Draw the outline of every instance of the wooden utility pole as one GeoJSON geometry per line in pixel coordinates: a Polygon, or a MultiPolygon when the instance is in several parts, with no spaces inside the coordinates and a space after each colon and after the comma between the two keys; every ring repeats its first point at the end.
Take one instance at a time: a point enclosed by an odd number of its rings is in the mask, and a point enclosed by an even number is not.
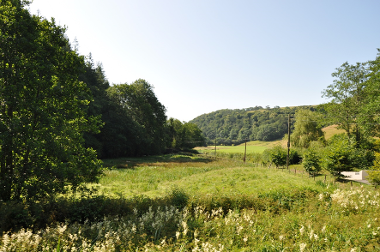
{"type": "Polygon", "coordinates": [[[287,168],[289,171],[290,174],[289,165],[289,160],[290,144],[290,114],[288,114],[288,134],[287,149],[287,168]]]}

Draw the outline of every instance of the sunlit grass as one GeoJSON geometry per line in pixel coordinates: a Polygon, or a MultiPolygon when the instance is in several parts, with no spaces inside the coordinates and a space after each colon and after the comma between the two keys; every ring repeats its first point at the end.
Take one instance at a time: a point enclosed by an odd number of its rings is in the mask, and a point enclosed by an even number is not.
{"type": "Polygon", "coordinates": [[[337,125],[333,125],[326,127],[321,130],[325,133],[325,138],[328,139],[332,137],[333,135],[342,133],[346,132],[342,129],[337,129],[337,125]]]}
{"type": "MultiPolygon", "coordinates": [[[[296,165],[290,166],[290,170],[261,167],[256,167],[253,163],[230,159],[215,159],[211,157],[208,159],[203,156],[193,157],[189,161],[176,162],[175,160],[163,162],[155,162],[150,160],[138,163],[135,159],[129,159],[129,168],[121,168],[106,170],[104,175],[100,180],[98,184],[88,184],[88,187],[97,187],[98,193],[113,197],[117,197],[122,196],[128,198],[139,195],[143,195],[154,198],[161,197],[173,188],[181,188],[191,196],[196,196],[201,194],[224,195],[242,194],[247,195],[257,194],[289,188],[312,188],[317,189],[316,182],[318,180],[325,183],[333,183],[332,178],[323,174],[315,178],[310,177],[303,170],[302,165],[296,165]]],[[[124,159],[120,159],[121,164],[117,164],[115,159],[114,164],[119,167],[128,160],[124,159]]],[[[160,156],[155,159],[160,160],[160,156]]],[[[106,163],[111,161],[106,159],[106,163]]]]}

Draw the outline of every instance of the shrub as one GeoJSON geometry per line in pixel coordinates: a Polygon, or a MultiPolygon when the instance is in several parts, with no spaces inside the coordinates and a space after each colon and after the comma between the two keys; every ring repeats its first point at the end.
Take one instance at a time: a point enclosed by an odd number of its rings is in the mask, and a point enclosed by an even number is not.
{"type": "Polygon", "coordinates": [[[301,161],[301,156],[298,152],[297,150],[293,149],[291,149],[289,155],[289,164],[299,164],[301,161]]]}
{"type": "Polygon", "coordinates": [[[310,149],[306,150],[303,156],[303,161],[302,163],[305,169],[310,175],[313,174],[320,172],[321,168],[321,158],[319,154],[317,152],[315,148],[308,148],[310,149]]]}
{"type": "Polygon", "coordinates": [[[356,147],[356,142],[353,138],[349,138],[346,134],[339,134],[333,136],[328,143],[328,145],[325,149],[323,155],[324,156],[323,163],[323,167],[328,171],[334,176],[338,178],[342,177],[341,172],[344,171],[351,171],[355,168],[360,169],[364,169],[370,167],[373,160],[373,155],[372,151],[364,150],[356,147]]]}
{"type": "Polygon", "coordinates": [[[186,206],[189,199],[189,197],[184,190],[176,187],[172,189],[168,196],[169,200],[170,204],[180,209],[184,208],[186,206]]]}
{"type": "Polygon", "coordinates": [[[285,149],[280,146],[275,146],[271,151],[271,160],[276,166],[277,169],[280,166],[284,166],[286,163],[287,157],[287,153],[285,149]]]}

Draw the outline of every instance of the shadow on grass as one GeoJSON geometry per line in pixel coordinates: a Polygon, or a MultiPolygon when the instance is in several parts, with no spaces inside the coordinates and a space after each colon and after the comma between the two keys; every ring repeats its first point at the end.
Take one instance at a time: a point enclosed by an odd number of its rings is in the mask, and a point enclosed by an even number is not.
{"type": "Polygon", "coordinates": [[[178,189],[174,189],[169,194],[161,198],[150,198],[142,195],[127,199],[122,197],[118,198],[109,198],[103,195],[96,195],[90,190],[79,197],[52,197],[40,200],[36,202],[0,202],[0,216],[3,216],[0,220],[0,234],[10,231],[16,232],[23,228],[31,228],[35,231],[45,228],[55,223],[65,223],[70,224],[74,223],[97,222],[101,221],[108,216],[120,217],[127,216],[133,216],[135,209],[142,213],[147,213],[151,207],[155,211],[158,209],[164,209],[168,206],[173,206],[181,210],[185,207],[189,198],[187,194],[178,189]]]}
{"type": "Polygon", "coordinates": [[[103,166],[109,168],[129,169],[133,169],[140,166],[159,166],[164,163],[207,163],[211,162],[215,160],[210,157],[206,157],[202,155],[197,153],[187,152],[179,152],[175,153],[160,155],[151,156],[135,157],[129,157],[113,159],[104,159],[103,162],[104,162],[103,166]]]}
{"type": "MultiPolygon", "coordinates": [[[[16,232],[23,228],[30,228],[36,231],[47,227],[57,223],[64,223],[69,224],[90,222],[88,223],[102,222],[105,217],[112,217],[125,218],[137,221],[145,213],[152,211],[166,211],[168,206],[172,206],[180,211],[186,207],[190,212],[190,216],[194,216],[197,206],[202,206],[203,210],[211,214],[212,210],[221,209],[226,215],[230,210],[234,210],[250,209],[256,212],[261,211],[269,211],[275,214],[279,214],[301,205],[307,205],[309,199],[314,199],[319,192],[314,190],[305,188],[300,189],[296,188],[289,190],[279,190],[257,195],[233,195],[229,196],[204,195],[200,197],[190,197],[183,189],[177,188],[173,188],[167,194],[159,198],[152,198],[142,195],[131,198],[110,198],[103,195],[97,195],[95,191],[87,189],[82,191],[80,197],[53,197],[42,199],[36,202],[0,202],[0,233],[11,231],[16,232]]],[[[161,236],[174,237],[176,229],[175,228],[172,233],[161,236]]],[[[153,233],[147,235],[155,235],[153,233]]]]}

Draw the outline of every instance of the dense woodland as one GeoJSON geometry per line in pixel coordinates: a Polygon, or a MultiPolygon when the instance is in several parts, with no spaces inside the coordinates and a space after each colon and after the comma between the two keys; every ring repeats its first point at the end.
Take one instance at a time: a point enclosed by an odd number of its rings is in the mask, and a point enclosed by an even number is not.
{"type": "Polygon", "coordinates": [[[0,201],[20,200],[36,200],[57,193],[63,193],[68,190],[67,184],[76,189],[82,182],[96,182],[102,173],[100,158],[110,158],[149,155],[193,148],[197,144],[204,144],[204,139],[196,125],[189,123],[184,123],[172,118],[167,120],[165,106],[159,102],[153,91],[153,86],[143,79],[130,83],[110,85],[100,64],[95,65],[91,56],[79,55],[75,46],[71,45],[65,33],[65,29],[56,24],[54,19],[49,21],[40,16],[31,14],[27,8],[29,1],[17,0],[5,0],[0,2],[0,177],[0,201]]]}
{"type": "Polygon", "coordinates": [[[90,89],[93,99],[88,108],[88,116],[100,118],[102,124],[98,132],[85,132],[85,146],[95,149],[99,158],[107,158],[148,155],[157,154],[179,150],[190,149],[196,146],[204,144],[204,139],[199,129],[194,124],[182,122],[174,118],[167,119],[165,106],[156,98],[153,88],[147,81],[140,79],[130,84],[118,84],[110,85],[107,80],[100,64],[95,65],[90,54],[85,62],[85,70],[79,77],[90,89]]]}
{"type": "MultiPolygon", "coordinates": [[[[288,114],[293,118],[297,109],[306,109],[314,111],[316,107],[310,106],[287,107],[283,108],[277,107],[272,108],[268,107],[264,108],[259,106],[243,109],[237,109],[233,110],[227,109],[220,110],[199,116],[189,122],[196,124],[202,131],[207,140],[208,145],[216,142],[217,146],[221,144],[225,145],[238,144],[248,140],[252,141],[254,140],[269,141],[281,139],[288,131],[288,114]]],[[[294,120],[291,120],[291,128],[293,130],[294,120]]]]}

